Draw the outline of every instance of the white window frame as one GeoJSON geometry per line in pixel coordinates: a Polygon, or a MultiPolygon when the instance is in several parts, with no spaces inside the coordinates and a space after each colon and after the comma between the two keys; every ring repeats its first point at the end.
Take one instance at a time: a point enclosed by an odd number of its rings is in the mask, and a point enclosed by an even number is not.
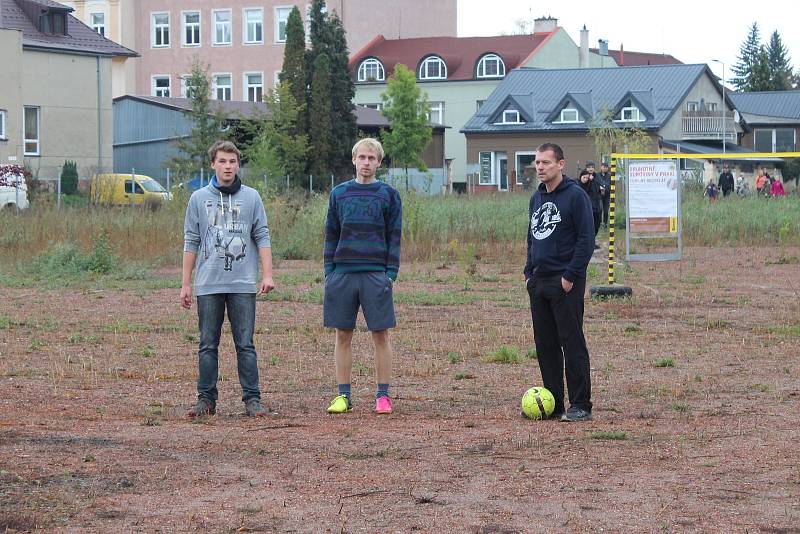
{"type": "Polygon", "coordinates": [[[249,72],[243,72],[243,100],[253,102],[259,102],[263,101],[264,91],[264,75],[263,71],[253,71],[249,72]],[[257,75],[261,76],[261,82],[260,86],[261,90],[261,99],[250,100],[249,92],[250,88],[255,88],[254,96],[255,98],[259,85],[250,85],[247,77],[253,75],[257,75]]]}
{"type": "Polygon", "coordinates": [[[6,140],[8,139],[6,131],[7,117],[7,111],[3,109],[0,109],[0,140],[6,140]]]}
{"type": "Polygon", "coordinates": [[[383,103],[365,103],[361,104],[355,104],[358,106],[371,109],[377,110],[379,111],[383,109],[383,103]]]}
{"type": "Polygon", "coordinates": [[[526,124],[521,120],[521,116],[518,110],[514,109],[507,109],[502,112],[501,121],[493,124],[500,125],[517,124],[515,125],[526,124]],[[515,121],[509,120],[509,117],[514,116],[509,114],[513,114],[517,117],[515,121]]]}
{"type": "Polygon", "coordinates": [[[165,79],[169,82],[166,88],[168,93],[166,97],[172,96],[171,81],[171,76],[168,74],[158,74],[151,76],[151,96],[164,96],[158,94],[159,89],[163,90],[165,88],[159,88],[157,85],[157,80],[161,79],[161,80],[165,79]]]}
{"type": "Polygon", "coordinates": [[[367,58],[360,63],[357,76],[357,80],[360,82],[374,82],[385,81],[385,70],[382,62],[375,58],[367,58]],[[372,69],[374,68],[376,75],[371,79],[367,71],[372,69]]]}
{"type": "Polygon", "coordinates": [[[717,109],[717,105],[719,105],[715,102],[706,102],[706,107],[707,111],[716,111],[717,109]]]}
{"type": "Polygon", "coordinates": [[[699,110],[699,102],[697,101],[687,101],[687,111],[691,112],[695,112],[699,110]]]}
{"type": "Polygon", "coordinates": [[[444,101],[437,101],[435,102],[429,102],[430,109],[427,115],[429,123],[444,125],[444,119],[445,105],[444,101]],[[438,114],[438,120],[434,120],[434,113],[438,114]]]}
{"type": "Polygon", "coordinates": [[[638,107],[634,106],[627,106],[620,109],[620,119],[617,119],[613,122],[621,122],[625,123],[634,122],[643,122],[645,120],[638,107]],[[636,117],[634,118],[625,119],[626,112],[630,112],[636,117]]]}
{"type": "Polygon", "coordinates": [[[213,73],[211,77],[212,79],[212,99],[229,101],[232,100],[233,92],[233,76],[231,72],[225,73],[213,73]],[[229,82],[228,85],[219,85],[217,79],[221,77],[228,77],[229,82]],[[219,91],[221,88],[224,93],[227,88],[227,94],[222,96],[227,96],[227,98],[219,98],[219,91]]]}
{"type": "Polygon", "coordinates": [[[580,119],[580,113],[578,109],[570,107],[566,107],[561,110],[559,118],[558,123],[583,123],[584,121],[580,119]],[[565,112],[574,112],[574,118],[568,118],[565,116],[565,112]]]}
{"type": "Polygon", "coordinates": [[[213,29],[212,34],[212,46],[231,46],[233,39],[232,28],[233,26],[232,9],[214,9],[212,12],[213,29]],[[218,32],[220,28],[223,28],[223,34],[225,26],[227,29],[227,41],[218,41],[218,32]],[[227,13],[229,18],[227,22],[218,22],[216,18],[218,13],[227,13]]]}
{"type": "Polygon", "coordinates": [[[294,7],[292,4],[288,6],[275,6],[273,11],[274,17],[274,43],[286,43],[286,32],[285,27],[288,22],[288,18],[291,12],[294,7]],[[284,21],[284,38],[280,40],[280,23],[284,21]],[[279,12],[286,11],[286,19],[279,19],[279,12]]]}
{"type": "MultiPolygon", "coordinates": [[[[194,48],[201,47],[202,41],[202,12],[199,10],[187,10],[185,11],[181,11],[181,47],[186,48],[194,48]],[[187,31],[189,25],[186,20],[188,14],[198,14],[198,22],[196,23],[197,29],[197,43],[186,43],[187,31]]],[[[195,23],[191,23],[191,27],[195,27],[195,23]]]]}
{"type": "Polygon", "coordinates": [[[158,12],[150,12],[151,30],[151,48],[171,48],[171,24],[170,26],[171,19],[170,12],[166,11],[162,11],[158,12]],[[166,14],[167,20],[166,25],[156,23],[156,16],[161,16],[166,14]],[[157,37],[160,33],[162,40],[162,44],[157,44],[157,37]],[[163,42],[166,35],[166,43],[163,42]],[[166,34],[164,31],[166,28],[166,34]]]}
{"type": "Polygon", "coordinates": [[[505,77],[505,66],[503,60],[496,54],[485,54],[479,61],[476,74],[478,78],[488,78],[493,79],[505,77]],[[497,74],[486,74],[486,66],[489,61],[495,62],[497,65],[497,74]]]}
{"type": "Polygon", "coordinates": [[[278,70],[280,71],[274,71],[273,80],[273,88],[277,88],[279,86],[280,82],[280,75],[282,71],[278,70]]]}
{"type": "Polygon", "coordinates": [[[192,74],[181,74],[179,78],[180,78],[181,88],[180,96],[184,98],[192,98],[188,93],[190,86],[188,82],[191,80],[192,74]]]}
{"type": "Polygon", "coordinates": [[[103,11],[98,11],[89,13],[89,20],[91,24],[92,29],[102,36],[106,37],[106,13],[103,11]],[[95,16],[102,16],[102,21],[99,25],[95,21],[95,16]]]}
{"type": "Polygon", "coordinates": [[[264,44],[264,11],[263,7],[246,7],[242,9],[243,32],[243,44],[248,45],[264,44]],[[249,40],[249,29],[248,12],[255,12],[260,13],[260,21],[253,21],[254,27],[254,38],[255,36],[255,26],[260,27],[260,39],[256,40],[249,40]]]}
{"type": "Polygon", "coordinates": [[[40,140],[41,136],[41,108],[37,106],[23,106],[23,152],[25,156],[40,156],[41,152],[41,144],[40,140]],[[32,109],[36,110],[36,138],[29,138],[26,136],[27,130],[27,109],[32,109]],[[29,151],[27,145],[30,143],[35,143],[36,147],[35,151],[29,151]]]}
{"type": "Polygon", "coordinates": [[[495,168],[496,168],[497,162],[496,152],[487,150],[485,151],[479,151],[478,158],[478,185],[484,186],[485,185],[495,185],[497,184],[495,168]],[[483,181],[481,170],[481,153],[485,152],[489,152],[491,154],[490,165],[490,175],[488,181],[483,181]]]}
{"type": "Polygon", "coordinates": [[[514,166],[516,176],[515,181],[515,185],[525,185],[522,181],[522,169],[520,169],[518,165],[520,160],[520,156],[534,156],[534,162],[536,151],[516,151],[514,158],[514,166]]]}
{"type": "Polygon", "coordinates": [[[436,55],[432,55],[425,58],[421,64],[418,73],[418,78],[421,80],[442,80],[447,79],[447,66],[444,60],[440,57],[436,55]],[[428,76],[428,64],[439,63],[439,76],[428,76]]]}
{"type": "Polygon", "coordinates": [[[779,128],[757,128],[753,130],[753,147],[754,151],[759,151],[756,144],[757,136],[757,132],[769,132],[771,139],[771,148],[770,152],[774,153],[777,152],[777,130],[793,130],[793,143],[795,146],[795,150],[797,147],[797,130],[793,128],[783,127],[779,128]]]}

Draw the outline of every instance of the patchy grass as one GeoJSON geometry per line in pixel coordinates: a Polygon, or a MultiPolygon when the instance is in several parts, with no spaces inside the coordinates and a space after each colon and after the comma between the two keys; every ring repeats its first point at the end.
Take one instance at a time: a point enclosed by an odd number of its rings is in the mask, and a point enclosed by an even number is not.
{"type": "Polygon", "coordinates": [[[658,360],[657,360],[654,365],[659,368],[673,368],[675,367],[675,363],[674,359],[670,358],[663,358],[658,360]]]}
{"type": "Polygon", "coordinates": [[[487,363],[493,363],[514,364],[522,362],[522,358],[517,349],[514,347],[503,345],[495,351],[489,353],[484,356],[483,361],[487,363]]]}
{"type": "Polygon", "coordinates": [[[626,432],[622,431],[595,431],[590,433],[590,438],[597,440],[626,440],[627,436],[626,432]]]}

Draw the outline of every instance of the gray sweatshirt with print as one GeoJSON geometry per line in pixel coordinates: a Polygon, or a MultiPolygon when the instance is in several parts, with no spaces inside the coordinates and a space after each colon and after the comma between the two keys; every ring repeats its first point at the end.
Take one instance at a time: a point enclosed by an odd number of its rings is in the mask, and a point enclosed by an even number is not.
{"type": "Polygon", "coordinates": [[[256,190],[244,185],[234,195],[226,195],[211,184],[194,192],[191,197],[186,211],[184,227],[184,251],[197,254],[196,270],[194,283],[196,295],[231,293],[256,293],[259,267],[258,249],[271,247],[266,211],[259,194],[256,190]]]}

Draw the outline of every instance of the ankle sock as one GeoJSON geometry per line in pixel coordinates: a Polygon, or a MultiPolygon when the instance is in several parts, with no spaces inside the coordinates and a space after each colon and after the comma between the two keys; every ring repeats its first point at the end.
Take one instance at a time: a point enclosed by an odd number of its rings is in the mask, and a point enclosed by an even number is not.
{"type": "Polygon", "coordinates": [[[378,384],[377,387],[376,399],[380,398],[381,397],[389,397],[389,385],[388,383],[386,384],[378,384]]]}
{"type": "Polygon", "coordinates": [[[351,396],[351,383],[345,384],[338,384],[338,395],[344,395],[347,399],[348,405],[352,405],[351,396]]]}

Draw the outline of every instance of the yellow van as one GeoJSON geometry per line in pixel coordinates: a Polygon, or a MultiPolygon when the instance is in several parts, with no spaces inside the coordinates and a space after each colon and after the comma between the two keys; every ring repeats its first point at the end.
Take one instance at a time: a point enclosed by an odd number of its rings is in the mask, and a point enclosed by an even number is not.
{"type": "Polygon", "coordinates": [[[90,199],[94,204],[109,205],[140,205],[149,201],[157,201],[171,200],[171,195],[157,181],[146,175],[132,174],[97,174],[92,178],[90,188],[90,199]]]}

